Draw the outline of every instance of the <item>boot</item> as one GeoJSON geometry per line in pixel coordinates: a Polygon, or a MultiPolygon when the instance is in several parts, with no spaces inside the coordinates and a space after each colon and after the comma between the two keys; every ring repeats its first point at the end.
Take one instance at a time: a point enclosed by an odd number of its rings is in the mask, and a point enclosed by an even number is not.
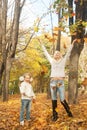
{"type": "Polygon", "coordinates": [[[71,114],[70,108],[67,102],[66,101],[67,100],[62,101],[61,103],[65,109],[69,117],[73,117],[72,112],[71,114]]]}
{"type": "Polygon", "coordinates": [[[52,121],[56,121],[58,118],[58,114],[55,109],[57,108],[57,100],[52,100],[52,106],[53,114],[52,121]]]}

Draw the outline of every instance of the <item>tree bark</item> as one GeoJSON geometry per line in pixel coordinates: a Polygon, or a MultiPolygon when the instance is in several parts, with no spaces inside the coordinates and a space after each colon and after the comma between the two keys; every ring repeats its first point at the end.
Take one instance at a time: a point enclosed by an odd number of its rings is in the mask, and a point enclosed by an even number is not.
{"type": "Polygon", "coordinates": [[[15,58],[15,54],[18,41],[19,26],[19,22],[21,10],[25,2],[25,0],[23,0],[22,4],[21,1],[22,0],[15,0],[15,3],[14,16],[12,25],[14,26],[11,26],[10,31],[11,29],[10,34],[10,40],[9,44],[7,44],[6,37],[6,24],[7,16],[6,16],[7,14],[7,0],[6,1],[4,0],[3,1],[3,7],[6,7],[4,8],[3,9],[3,23],[4,21],[3,28],[2,43],[2,49],[3,61],[4,65],[3,69],[4,67],[3,80],[2,84],[3,88],[2,95],[3,101],[8,101],[9,84],[10,74],[10,72],[13,60],[15,58]]]}
{"type": "MultiPolygon", "coordinates": [[[[69,8],[70,8],[69,13],[71,13],[72,15],[73,11],[73,0],[68,0],[69,8]]],[[[72,25],[74,21],[73,22],[73,17],[69,17],[69,25],[72,25]]]]}
{"type": "MultiPolygon", "coordinates": [[[[76,22],[78,22],[78,25],[76,29],[76,35],[71,38],[74,39],[76,38],[79,39],[80,41],[77,40],[77,43],[75,44],[71,54],[70,60],[69,75],[68,90],[69,90],[68,93],[69,93],[68,96],[69,103],[74,104],[72,103],[77,103],[78,101],[78,71],[79,57],[84,46],[84,26],[82,24],[82,20],[84,20],[83,17],[84,7],[83,0],[81,1],[77,1],[76,4],[76,22]]],[[[87,8],[87,3],[86,6],[87,8]]]]}
{"type": "Polygon", "coordinates": [[[79,58],[81,51],[83,48],[83,43],[76,43],[73,49],[70,57],[69,72],[68,88],[68,97],[69,103],[74,104],[72,103],[77,103],[78,99],[77,100],[78,94],[78,70],[79,58]]]}
{"type": "MultiPolygon", "coordinates": [[[[2,22],[1,24],[2,16],[2,0],[0,0],[0,30],[2,30],[2,22]]],[[[2,46],[1,48],[2,42],[2,31],[0,31],[0,52],[1,54],[1,50],[2,46]]]]}
{"type": "MultiPolygon", "coordinates": [[[[2,7],[3,5],[2,10],[2,23],[4,23],[0,25],[2,25],[2,63],[4,70],[4,71],[2,69],[2,74],[4,72],[3,79],[3,85],[2,89],[3,91],[1,92],[5,92],[3,94],[4,97],[6,93],[5,84],[4,84],[6,80],[5,77],[6,71],[5,67],[6,65],[6,60],[7,56],[6,53],[6,31],[7,17],[7,2],[9,1],[3,0],[2,7]]],[[[4,100],[3,99],[3,101],[4,101],[4,100]]]]}
{"type": "MultiPolygon", "coordinates": [[[[57,41],[56,50],[60,51],[60,44],[61,36],[61,32],[62,31],[58,30],[58,34],[57,41]]],[[[58,17],[58,24],[60,21],[61,15],[59,10],[58,17]]]]}

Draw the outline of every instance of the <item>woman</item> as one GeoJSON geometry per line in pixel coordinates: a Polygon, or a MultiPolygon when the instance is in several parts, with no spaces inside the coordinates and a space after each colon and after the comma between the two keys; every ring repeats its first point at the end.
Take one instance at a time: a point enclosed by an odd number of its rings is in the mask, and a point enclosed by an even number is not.
{"type": "Polygon", "coordinates": [[[41,44],[44,54],[50,63],[51,64],[51,68],[50,83],[50,88],[51,92],[52,104],[53,115],[52,120],[55,121],[58,119],[58,114],[55,109],[57,108],[57,92],[59,92],[59,95],[61,103],[64,107],[69,117],[72,117],[73,116],[70,110],[70,106],[69,108],[68,104],[65,99],[65,89],[64,84],[65,72],[64,72],[67,59],[68,59],[71,53],[72,47],[73,49],[73,44],[74,44],[76,40],[74,40],[71,45],[69,49],[64,57],[62,55],[59,51],[55,51],[53,58],[50,56],[46,49],[44,45],[41,44]]]}

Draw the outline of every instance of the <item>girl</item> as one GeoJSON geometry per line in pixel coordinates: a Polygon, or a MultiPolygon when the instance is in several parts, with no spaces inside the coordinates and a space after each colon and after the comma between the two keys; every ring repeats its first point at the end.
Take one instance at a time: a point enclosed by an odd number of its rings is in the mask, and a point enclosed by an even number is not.
{"type": "Polygon", "coordinates": [[[25,74],[24,76],[24,80],[20,85],[21,100],[21,104],[20,117],[20,125],[24,125],[24,111],[26,108],[26,118],[29,122],[30,120],[30,116],[31,102],[33,100],[35,100],[35,96],[31,83],[31,76],[29,74],[25,74]]]}

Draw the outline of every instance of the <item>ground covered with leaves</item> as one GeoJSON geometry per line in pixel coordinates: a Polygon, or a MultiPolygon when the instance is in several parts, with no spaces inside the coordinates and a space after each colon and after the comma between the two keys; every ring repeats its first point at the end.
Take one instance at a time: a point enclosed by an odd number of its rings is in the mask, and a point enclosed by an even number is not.
{"type": "Polygon", "coordinates": [[[87,94],[80,97],[79,99],[79,103],[74,105],[72,105],[70,106],[73,114],[75,116],[72,118],[68,117],[62,105],[58,101],[58,108],[56,110],[59,114],[59,118],[56,122],[52,122],[51,117],[52,117],[52,113],[51,100],[47,98],[46,94],[37,94],[37,96],[36,103],[32,103],[31,112],[31,121],[27,122],[25,118],[25,122],[24,126],[20,126],[19,120],[20,112],[20,95],[14,95],[10,96],[10,98],[8,102],[4,102],[0,101],[0,130],[87,130],[87,94]]]}

